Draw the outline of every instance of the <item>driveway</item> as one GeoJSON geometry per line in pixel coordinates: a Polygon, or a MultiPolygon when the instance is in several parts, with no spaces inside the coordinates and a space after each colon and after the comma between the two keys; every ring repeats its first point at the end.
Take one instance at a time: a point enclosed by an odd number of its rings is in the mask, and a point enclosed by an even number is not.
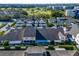
{"type": "Polygon", "coordinates": [[[28,47],[27,50],[26,50],[24,55],[27,56],[43,56],[43,53],[46,52],[45,48],[43,47],[34,46],[32,47],[28,47]]]}

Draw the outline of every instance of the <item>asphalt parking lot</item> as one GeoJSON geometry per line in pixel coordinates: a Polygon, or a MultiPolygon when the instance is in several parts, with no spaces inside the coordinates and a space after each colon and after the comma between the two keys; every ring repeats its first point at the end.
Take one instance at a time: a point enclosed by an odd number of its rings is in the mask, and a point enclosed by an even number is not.
{"type": "Polygon", "coordinates": [[[0,56],[23,56],[24,55],[24,51],[26,50],[0,50],[0,56]]]}

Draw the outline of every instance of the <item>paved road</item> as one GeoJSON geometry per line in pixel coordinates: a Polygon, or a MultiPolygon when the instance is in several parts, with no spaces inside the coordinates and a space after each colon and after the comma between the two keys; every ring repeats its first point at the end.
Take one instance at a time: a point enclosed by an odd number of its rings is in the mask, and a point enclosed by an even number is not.
{"type": "Polygon", "coordinates": [[[24,56],[24,50],[0,50],[0,56],[24,56]]]}
{"type": "Polygon", "coordinates": [[[12,23],[8,23],[8,24],[1,28],[0,30],[5,31],[7,30],[6,27],[9,27],[7,26],[11,24],[12,23]]]}
{"type": "Polygon", "coordinates": [[[5,35],[10,32],[12,28],[11,27],[8,31],[7,29],[8,25],[11,25],[11,23],[8,23],[8,24],[1,28],[0,30],[3,31],[7,31],[3,34],[5,35]]]}

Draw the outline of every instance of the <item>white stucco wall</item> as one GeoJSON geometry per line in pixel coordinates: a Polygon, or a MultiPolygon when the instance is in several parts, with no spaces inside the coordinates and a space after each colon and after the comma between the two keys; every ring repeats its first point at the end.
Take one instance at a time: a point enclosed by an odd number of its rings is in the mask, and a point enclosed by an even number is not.
{"type": "Polygon", "coordinates": [[[75,37],[75,41],[78,45],[79,43],[79,34],[77,34],[77,36],[75,37]]]}

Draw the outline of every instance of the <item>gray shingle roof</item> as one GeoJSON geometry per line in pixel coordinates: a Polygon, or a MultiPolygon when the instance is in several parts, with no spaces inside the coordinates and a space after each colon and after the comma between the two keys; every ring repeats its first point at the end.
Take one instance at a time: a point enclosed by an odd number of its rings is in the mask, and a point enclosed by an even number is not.
{"type": "Polygon", "coordinates": [[[24,37],[35,37],[36,35],[36,29],[32,27],[27,27],[29,28],[25,28],[24,31],[24,37]]]}
{"type": "MultiPolygon", "coordinates": [[[[20,29],[16,29],[15,31],[15,29],[10,31],[9,33],[3,36],[0,36],[0,41],[3,40],[15,41],[16,40],[22,40],[23,37],[36,37],[36,33],[36,28],[32,27],[27,27],[29,28],[20,29]]],[[[52,28],[47,28],[49,29],[44,28],[40,28],[38,29],[37,30],[39,31],[43,37],[44,37],[48,40],[59,40],[59,39],[58,33],[61,32],[64,36],[64,32],[62,28],[56,28],[58,29],[52,28]]]]}
{"type": "MultiPolygon", "coordinates": [[[[58,29],[52,28],[53,29],[47,28],[49,29],[44,28],[40,28],[38,29],[37,29],[41,34],[42,35],[47,39],[50,40],[59,40],[58,33],[61,32],[64,36],[64,32],[62,28],[56,28],[58,29]]],[[[36,29],[32,27],[28,27],[30,28],[25,28],[24,37],[35,37],[36,35],[36,29]]]]}
{"type": "Polygon", "coordinates": [[[20,40],[22,39],[22,30],[11,30],[8,34],[1,36],[0,37],[0,41],[3,40],[10,40],[8,41],[20,40]]]}
{"type": "Polygon", "coordinates": [[[59,40],[59,38],[58,33],[61,32],[64,36],[64,32],[62,28],[56,28],[58,29],[52,28],[53,29],[47,28],[49,29],[38,29],[39,32],[47,39],[52,41],[53,40],[59,40]]]}

